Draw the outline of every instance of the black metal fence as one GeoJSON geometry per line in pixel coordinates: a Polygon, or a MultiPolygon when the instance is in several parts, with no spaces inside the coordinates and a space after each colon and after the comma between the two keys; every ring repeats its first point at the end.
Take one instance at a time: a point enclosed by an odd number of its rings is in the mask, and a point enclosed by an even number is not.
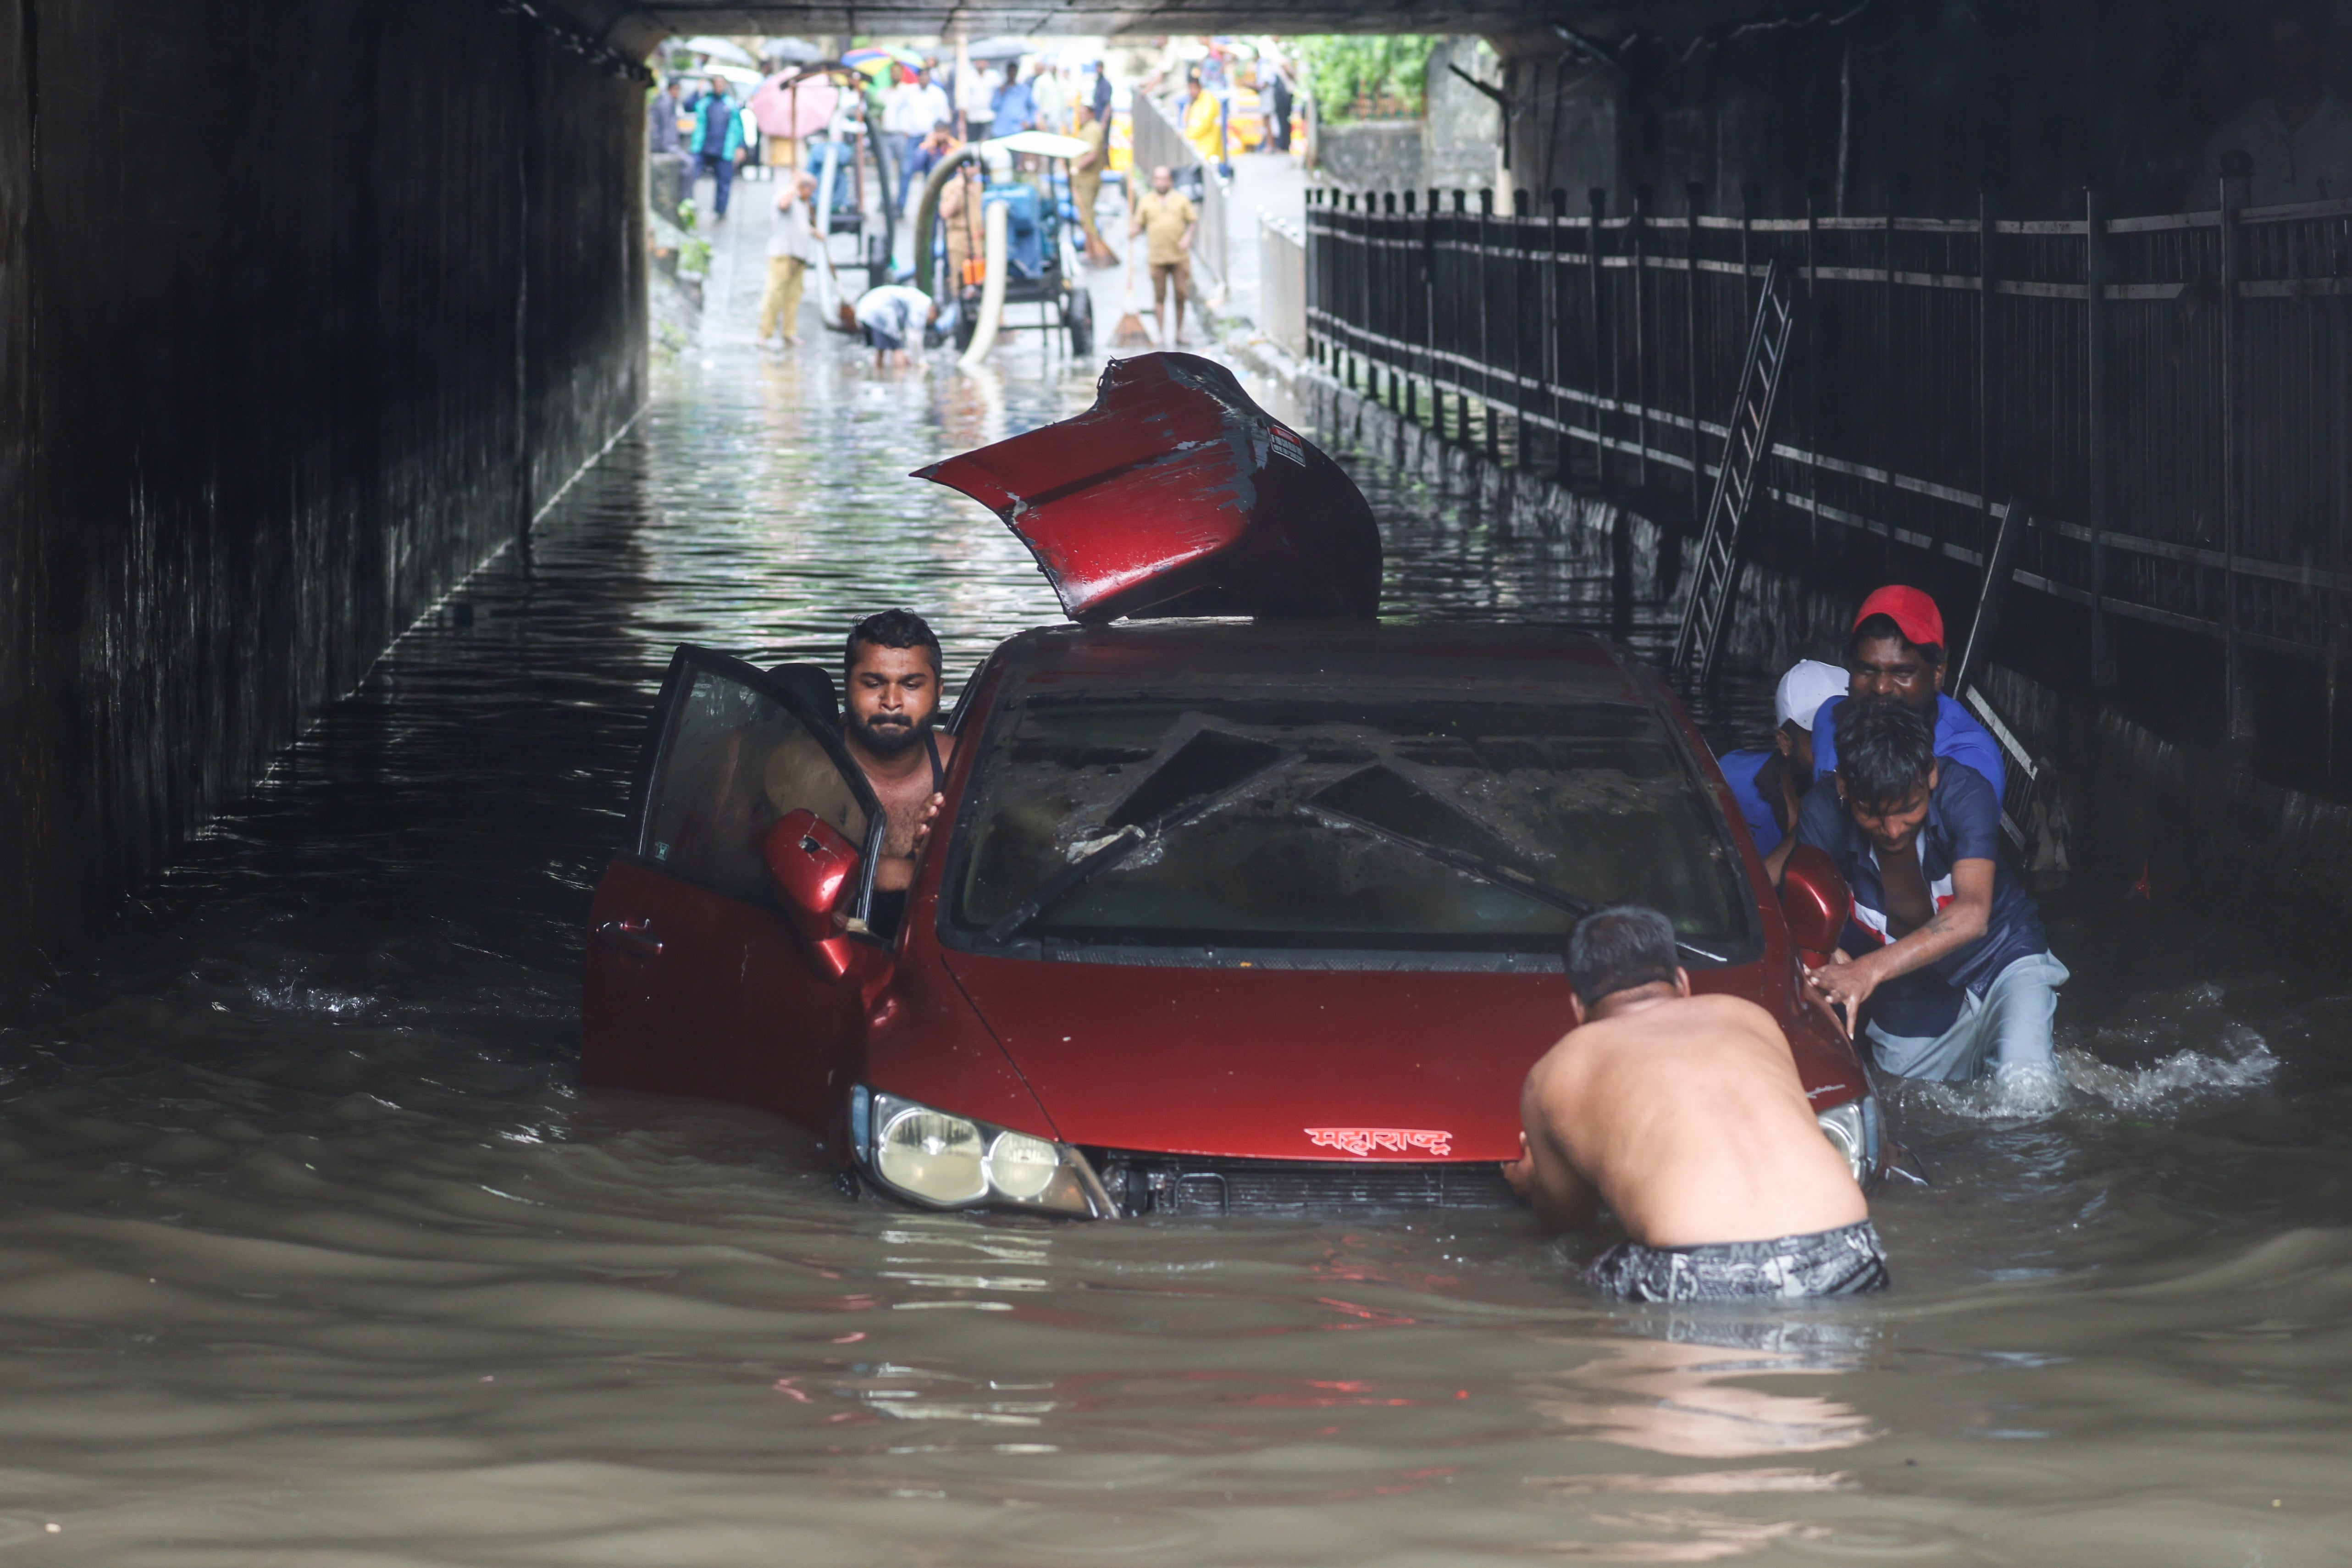
{"type": "Polygon", "coordinates": [[[1601,192],[1575,214],[1559,191],[1538,214],[1522,191],[1507,215],[1483,192],[1309,195],[1307,320],[1316,360],[1411,416],[1507,458],[1705,505],[1763,269],[1777,258],[1794,288],[1800,326],[1766,492],[1805,528],[1857,531],[1977,567],[1990,546],[1999,502],[2019,496],[2037,515],[2015,581],[2090,610],[2095,667],[2112,665],[2111,616],[2127,616],[2214,640],[2235,668],[2244,648],[2336,668],[2352,599],[2352,199],[2259,210],[2242,205],[2242,180],[2225,180],[2217,211],[2106,220],[2095,193],[2074,221],[1869,217],[1744,218],[1604,214],[1601,192]]]}

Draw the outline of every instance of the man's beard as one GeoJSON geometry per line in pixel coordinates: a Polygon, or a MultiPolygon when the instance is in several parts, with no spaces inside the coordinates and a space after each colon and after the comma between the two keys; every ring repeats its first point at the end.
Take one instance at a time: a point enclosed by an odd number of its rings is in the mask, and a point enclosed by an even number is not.
{"type": "Polygon", "coordinates": [[[920,742],[933,721],[929,714],[918,721],[897,717],[886,717],[869,724],[853,713],[845,718],[849,732],[863,748],[878,757],[892,758],[908,752],[920,742]]]}

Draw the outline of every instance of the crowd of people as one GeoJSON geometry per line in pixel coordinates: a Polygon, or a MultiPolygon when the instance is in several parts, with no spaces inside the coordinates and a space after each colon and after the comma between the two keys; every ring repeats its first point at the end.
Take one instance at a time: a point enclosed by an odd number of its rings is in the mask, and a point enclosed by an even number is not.
{"type": "MultiPolygon", "coordinates": [[[[1112,154],[1108,134],[1117,89],[1101,60],[1075,69],[1051,58],[972,62],[961,69],[924,57],[884,60],[878,71],[829,74],[869,85],[840,91],[829,133],[854,137],[870,133],[885,200],[905,216],[931,172],[971,143],[1038,129],[1072,137],[1084,145],[1068,162],[1069,185],[1081,232],[1083,262],[1096,268],[1116,265],[1119,257],[1100,231],[1097,212],[1112,154]]],[[[714,226],[728,220],[738,171],[757,162],[762,139],[747,100],[722,73],[676,76],[653,93],[647,110],[648,153],[683,163],[687,195],[709,181],[708,212],[714,226]]],[[[762,346],[795,347],[809,270],[825,264],[826,220],[814,211],[818,182],[806,169],[781,170],[769,216],[767,283],[759,308],[758,340],[762,346]]],[[[895,278],[880,277],[856,300],[843,302],[843,325],[875,348],[877,365],[907,363],[908,344],[941,322],[941,304],[895,278]]],[[[976,247],[977,206],[960,181],[943,191],[940,212],[948,221],[948,276],[961,279],[976,247]]],[[[1151,246],[1164,275],[1171,245],[1155,228],[1151,246]]],[[[1189,248],[1192,221],[1188,216],[1174,248],[1189,248]]]]}
{"type": "MultiPolygon", "coordinates": [[[[1187,342],[1185,315],[1200,211],[1165,168],[1114,174],[1113,122],[1125,96],[1101,59],[1075,63],[1050,57],[957,60],[896,48],[861,67],[819,72],[818,85],[843,84],[823,137],[870,147],[883,202],[904,220],[935,172],[968,146],[1034,130],[1068,137],[1079,144],[1065,162],[1079,264],[1103,269],[1128,260],[1150,283],[1156,341],[1170,347],[1187,342]],[[1111,179],[1125,185],[1124,247],[1103,232],[1103,198],[1111,179]]],[[[768,277],[758,311],[760,344],[784,350],[801,346],[800,316],[811,268],[825,266],[829,217],[814,212],[814,153],[787,167],[806,146],[763,136],[749,93],[706,60],[661,85],[648,103],[648,149],[676,167],[688,221],[723,225],[740,200],[739,173],[765,166],[776,187],[768,216],[768,277]]],[[[1287,68],[1269,56],[1244,60],[1215,41],[1197,59],[1147,73],[1133,90],[1175,92],[1175,121],[1206,163],[1226,163],[1239,146],[1229,110],[1245,101],[1248,140],[1286,153],[1296,98],[1287,68]]],[[[954,326],[957,285],[968,281],[980,250],[980,187],[997,182],[997,173],[970,167],[940,190],[938,209],[946,232],[945,282],[919,313],[940,334],[954,326]]],[[[866,299],[843,300],[836,327],[864,336],[882,365],[899,363],[916,329],[891,330],[908,284],[904,262],[894,262],[895,275],[869,277],[866,299]]]]}

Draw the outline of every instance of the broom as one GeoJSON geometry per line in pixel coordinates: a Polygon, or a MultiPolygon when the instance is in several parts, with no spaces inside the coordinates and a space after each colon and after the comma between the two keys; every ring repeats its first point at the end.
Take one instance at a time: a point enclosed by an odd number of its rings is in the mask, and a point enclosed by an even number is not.
{"type": "Polygon", "coordinates": [[[1141,236],[1129,236],[1122,298],[1124,312],[1115,327],[1111,345],[1116,348],[1150,347],[1153,341],[1133,307],[1133,252],[1141,236]]]}

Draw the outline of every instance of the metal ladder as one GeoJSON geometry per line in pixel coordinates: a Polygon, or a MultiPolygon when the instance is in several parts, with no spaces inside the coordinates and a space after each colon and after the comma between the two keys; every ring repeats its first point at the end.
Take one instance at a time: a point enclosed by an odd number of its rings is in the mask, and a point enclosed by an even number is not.
{"type": "Polygon", "coordinates": [[[1672,663],[1675,672],[1704,686],[1714,672],[1741,570],[1740,544],[1760,469],[1770,448],[1770,429],[1794,324],[1793,308],[1781,290],[1778,260],[1767,266],[1712,498],[1702,526],[1690,595],[1675,643],[1672,663]]]}

